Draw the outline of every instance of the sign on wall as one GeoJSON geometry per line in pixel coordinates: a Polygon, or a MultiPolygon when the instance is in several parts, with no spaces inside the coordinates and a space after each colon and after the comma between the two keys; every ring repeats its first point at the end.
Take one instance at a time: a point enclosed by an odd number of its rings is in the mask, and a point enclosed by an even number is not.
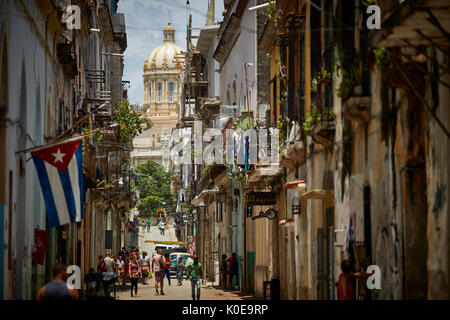
{"type": "Polygon", "coordinates": [[[253,205],[271,205],[276,204],[276,194],[273,192],[248,192],[246,195],[246,201],[248,206],[253,205]]]}

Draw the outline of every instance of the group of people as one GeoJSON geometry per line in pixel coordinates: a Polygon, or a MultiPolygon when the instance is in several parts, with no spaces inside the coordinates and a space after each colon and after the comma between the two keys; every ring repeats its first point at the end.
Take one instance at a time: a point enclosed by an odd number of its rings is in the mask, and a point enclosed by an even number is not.
{"type": "Polygon", "coordinates": [[[239,273],[237,254],[233,252],[231,257],[227,259],[226,253],[222,255],[221,264],[222,286],[225,290],[225,288],[232,289],[237,286],[239,273]]]}
{"type": "MultiPolygon", "coordinates": [[[[190,257],[185,265],[180,257],[177,259],[171,260],[162,254],[162,249],[157,249],[157,253],[151,260],[144,251],[140,256],[138,249],[134,249],[130,254],[124,247],[116,256],[112,256],[108,253],[104,256],[98,256],[97,274],[115,274],[124,287],[128,277],[131,284],[130,297],[136,296],[138,291],[138,281],[142,277],[142,284],[147,286],[149,277],[150,279],[154,273],[156,295],[165,295],[164,291],[164,278],[167,276],[169,287],[170,285],[170,266],[171,262],[176,262],[176,277],[179,285],[181,287],[185,270],[187,273],[187,279],[191,281],[192,296],[193,300],[200,299],[201,280],[203,273],[202,266],[195,254],[192,260],[190,257]]],[[[47,284],[40,289],[37,296],[37,300],[62,300],[79,299],[78,291],[67,287],[66,281],[68,276],[65,266],[58,264],[53,269],[53,281],[47,284]]],[[[85,278],[86,290],[88,296],[95,296],[99,289],[99,282],[88,276],[96,275],[94,268],[90,268],[89,273],[85,278]]],[[[108,295],[107,288],[110,285],[104,283],[105,294],[108,295]]]]}

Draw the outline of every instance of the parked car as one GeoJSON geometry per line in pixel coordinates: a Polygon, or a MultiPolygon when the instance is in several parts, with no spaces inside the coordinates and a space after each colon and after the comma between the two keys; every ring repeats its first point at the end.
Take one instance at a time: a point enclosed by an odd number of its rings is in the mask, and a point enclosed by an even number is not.
{"type": "MultiPolygon", "coordinates": [[[[190,256],[190,254],[182,252],[174,252],[170,254],[170,260],[173,262],[171,262],[170,267],[170,274],[171,278],[174,277],[176,277],[176,264],[180,256],[182,259],[182,261],[185,265],[187,260],[190,256]],[[171,260],[176,260],[174,261],[171,260]]],[[[186,273],[185,270],[183,274],[185,278],[186,277],[186,273]]]]}
{"type": "Polygon", "coordinates": [[[170,250],[177,247],[177,245],[173,245],[165,244],[156,243],[154,249],[153,254],[152,252],[152,257],[156,255],[157,253],[157,249],[162,249],[162,254],[164,255],[169,252],[170,254],[170,250]]]}

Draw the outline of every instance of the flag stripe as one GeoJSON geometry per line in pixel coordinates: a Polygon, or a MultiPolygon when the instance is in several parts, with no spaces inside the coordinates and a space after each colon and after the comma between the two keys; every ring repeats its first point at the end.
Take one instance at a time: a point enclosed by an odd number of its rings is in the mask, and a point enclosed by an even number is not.
{"type": "Polygon", "coordinates": [[[45,167],[49,178],[51,189],[55,202],[57,213],[59,219],[60,225],[66,224],[71,222],[67,204],[66,203],[66,199],[64,195],[63,187],[59,175],[59,170],[55,167],[45,162],[45,167]]]}
{"type": "Polygon", "coordinates": [[[68,170],[64,171],[58,170],[58,172],[64,195],[66,202],[68,212],[70,216],[70,220],[73,221],[75,220],[77,212],[76,207],[74,193],[72,187],[70,174],[69,169],[70,171],[70,163],[73,162],[73,158],[69,164],[68,170]]]}
{"type": "Polygon", "coordinates": [[[83,142],[81,141],[75,154],[76,160],[77,158],[78,172],[78,184],[80,192],[80,219],[83,220],[84,218],[84,186],[83,165],[83,161],[82,157],[83,147],[83,142]]]}
{"type": "Polygon", "coordinates": [[[79,171],[76,157],[72,157],[72,158],[69,163],[67,172],[69,173],[71,185],[75,208],[73,218],[75,218],[75,221],[79,221],[80,213],[81,215],[80,208],[80,198],[79,177],[79,171]]]}
{"type": "Polygon", "coordinates": [[[60,223],[57,212],[56,206],[51,189],[50,182],[47,172],[45,168],[45,162],[36,156],[32,155],[33,161],[34,161],[42,191],[44,200],[45,201],[48,218],[50,228],[51,227],[56,227],[60,225],[60,223]]]}

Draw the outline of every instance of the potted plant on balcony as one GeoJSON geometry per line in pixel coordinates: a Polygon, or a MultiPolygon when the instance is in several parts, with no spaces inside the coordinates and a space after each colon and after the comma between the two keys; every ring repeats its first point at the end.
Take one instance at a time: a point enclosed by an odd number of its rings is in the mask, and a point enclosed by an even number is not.
{"type": "Polygon", "coordinates": [[[334,138],[335,124],[334,122],[335,116],[332,108],[323,107],[322,109],[314,108],[310,115],[308,115],[302,127],[305,135],[312,137],[314,141],[325,146],[329,146],[334,138]]]}
{"type": "Polygon", "coordinates": [[[361,96],[362,94],[363,66],[361,58],[357,54],[347,68],[343,68],[343,58],[341,57],[339,58],[339,62],[336,66],[336,70],[338,74],[342,74],[342,79],[337,89],[337,95],[345,100],[353,94],[355,96],[361,96]]]}
{"type": "Polygon", "coordinates": [[[316,78],[313,79],[311,88],[312,92],[316,93],[318,90],[320,85],[322,84],[326,85],[330,85],[332,80],[332,78],[331,73],[326,70],[322,71],[324,72],[319,72],[319,73],[316,78]]]}

